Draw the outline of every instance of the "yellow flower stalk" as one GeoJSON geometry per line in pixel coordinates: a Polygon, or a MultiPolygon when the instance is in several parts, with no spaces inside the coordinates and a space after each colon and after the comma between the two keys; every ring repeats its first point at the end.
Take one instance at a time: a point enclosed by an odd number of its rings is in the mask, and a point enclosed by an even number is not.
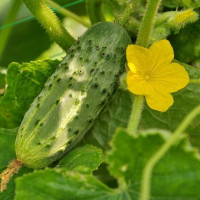
{"type": "Polygon", "coordinates": [[[174,102],[171,93],[175,92],[185,87],[189,82],[189,78],[188,74],[184,68],[180,64],[176,63],[171,63],[174,58],[174,54],[172,46],[168,40],[162,40],[152,44],[152,46],[148,49],[140,46],[134,45],[129,45],[126,52],[128,64],[130,70],[127,75],[126,82],[127,82],[128,90],[134,94],[139,95],[145,96],[146,102],[150,108],[161,112],[165,112],[174,102]]]}

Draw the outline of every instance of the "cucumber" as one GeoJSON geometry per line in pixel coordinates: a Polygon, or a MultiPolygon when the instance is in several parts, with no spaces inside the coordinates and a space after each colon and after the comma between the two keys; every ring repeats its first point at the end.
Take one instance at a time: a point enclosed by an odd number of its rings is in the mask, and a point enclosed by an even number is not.
{"type": "Polygon", "coordinates": [[[119,77],[125,69],[125,51],[127,46],[131,41],[126,31],[118,25],[110,22],[102,22],[92,26],[74,43],[68,51],[66,56],[58,67],[54,74],[48,79],[42,91],[32,104],[30,108],[25,115],[18,132],[15,145],[16,153],[16,158],[25,166],[32,168],[42,168],[52,163],[63,156],[67,152],[79,141],[92,125],[112,95],[118,85],[119,77]]]}

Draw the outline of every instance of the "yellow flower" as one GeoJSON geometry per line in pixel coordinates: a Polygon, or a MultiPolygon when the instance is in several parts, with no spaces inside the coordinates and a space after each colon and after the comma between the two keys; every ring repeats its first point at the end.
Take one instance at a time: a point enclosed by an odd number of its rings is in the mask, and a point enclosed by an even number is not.
{"type": "Polygon", "coordinates": [[[189,9],[187,10],[186,10],[182,12],[175,17],[175,21],[180,23],[190,19],[191,18],[196,14],[193,10],[194,9],[189,9]]]}
{"type": "Polygon", "coordinates": [[[144,95],[148,104],[150,108],[163,112],[165,112],[173,103],[173,96],[169,93],[175,92],[183,88],[188,84],[189,80],[188,74],[184,68],[180,64],[176,63],[171,63],[174,57],[173,49],[171,45],[168,40],[162,40],[152,44],[152,46],[148,49],[135,45],[129,45],[126,52],[128,64],[130,71],[128,72],[126,81],[129,90],[134,94],[140,95],[144,95]]]}

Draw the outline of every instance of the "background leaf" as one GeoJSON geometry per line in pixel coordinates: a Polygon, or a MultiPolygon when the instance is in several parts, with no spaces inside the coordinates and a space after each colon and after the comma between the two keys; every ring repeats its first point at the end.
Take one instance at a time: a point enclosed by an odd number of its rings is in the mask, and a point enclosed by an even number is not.
{"type": "Polygon", "coordinates": [[[17,129],[0,129],[0,161],[0,170],[4,169],[3,168],[7,167],[8,163],[15,158],[15,150],[14,146],[16,135],[17,129]]]}
{"type": "Polygon", "coordinates": [[[200,56],[200,34],[198,34],[200,31],[200,24],[199,19],[198,21],[192,24],[187,25],[185,28],[181,29],[179,33],[178,34],[176,33],[170,35],[168,39],[169,39],[174,49],[176,59],[177,59],[181,62],[189,63],[190,64],[196,61],[200,56]]]}
{"type": "Polygon", "coordinates": [[[40,92],[42,90],[43,86],[47,79],[55,70],[59,62],[58,60],[45,60],[43,61],[32,61],[34,62],[20,64],[16,63],[11,63],[8,68],[7,72],[6,81],[8,86],[4,95],[0,99],[0,127],[9,128],[15,127],[19,125],[25,113],[34,99],[40,92]]]}
{"type": "MultiPolygon", "coordinates": [[[[196,151],[188,144],[187,139],[182,139],[180,143],[172,147],[157,164],[153,172],[151,184],[152,190],[152,198],[155,198],[159,200],[164,199],[171,199],[175,200],[179,199],[184,200],[200,199],[199,189],[200,179],[200,161],[196,151]]],[[[141,184],[140,182],[143,169],[147,161],[160,147],[169,137],[169,133],[158,130],[144,131],[133,137],[127,134],[126,131],[119,130],[116,135],[113,141],[112,150],[108,155],[109,168],[111,173],[116,177],[118,177],[119,183],[124,188],[124,180],[131,198],[134,199],[138,199],[138,193],[140,190],[141,184]]]]}
{"type": "Polygon", "coordinates": [[[97,147],[90,145],[85,145],[85,146],[77,148],[68,153],[63,159],[59,161],[58,167],[64,167],[65,170],[67,170],[75,172],[79,172],[83,174],[91,174],[94,170],[98,169],[98,167],[102,162],[103,161],[102,154],[102,150],[97,148],[97,147]]]}
{"type": "MultiPolygon", "coordinates": [[[[0,129],[0,169],[0,173],[2,172],[13,159],[15,159],[15,143],[16,133],[18,129],[0,129]]],[[[14,194],[15,186],[14,179],[19,176],[21,176],[25,173],[30,172],[31,170],[24,167],[21,169],[20,169],[19,173],[15,175],[14,176],[8,184],[7,189],[2,193],[0,193],[0,199],[3,200],[13,200],[14,198],[14,194]]]]}
{"type": "Polygon", "coordinates": [[[49,48],[51,43],[49,38],[47,34],[40,25],[37,21],[33,20],[14,26],[5,49],[3,53],[2,59],[0,63],[1,66],[7,67],[9,63],[14,62],[12,61],[19,62],[30,62],[30,61],[35,59],[45,50],[49,48]]]}
{"type": "Polygon", "coordinates": [[[132,103],[131,102],[131,95],[128,91],[118,90],[117,90],[115,94],[113,96],[109,104],[107,104],[105,109],[101,114],[99,120],[96,121],[92,129],[85,136],[82,142],[83,143],[90,143],[100,147],[104,149],[104,150],[109,148],[109,142],[114,134],[117,127],[122,127],[126,128],[127,124],[131,110],[132,103]]]}
{"type": "MultiPolygon", "coordinates": [[[[112,200],[108,197],[114,193],[114,192],[105,185],[100,182],[93,177],[87,175],[83,175],[76,173],[69,172],[63,173],[58,172],[54,170],[47,169],[42,171],[37,171],[31,174],[17,179],[16,184],[17,182],[16,195],[15,200],[29,199],[30,200],[47,200],[45,199],[54,200],[88,200],[90,199],[95,200],[112,200]]],[[[113,196],[113,200],[118,199],[113,196]]]]}

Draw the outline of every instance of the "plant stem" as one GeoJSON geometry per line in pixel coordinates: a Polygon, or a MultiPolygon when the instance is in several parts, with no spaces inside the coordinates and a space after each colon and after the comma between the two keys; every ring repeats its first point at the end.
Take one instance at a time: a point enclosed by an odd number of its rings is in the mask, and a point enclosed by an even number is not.
{"type": "Polygon", "coordinates": [[[175,131],[174,133],[169,140],[167,140],[157,152],[150,158],[145,167],[143,172],[141,186],[141,193],[140,200],[148,200],[150,197],[150,189],[151,181],[152,171],[155,165],[163,156],[170,148],[172,146],[181,139],[180,135],[181,135],[195,117],[200,114],[200,105],[199,105],[188,114],[187,116],[178,127],[175,131]]]}
{"type": "MultiPolygon", "coordinates": [[[[158,9],[161,0],[149,0],[147,4],[147,7],[140,27],[139,32],[137,39],[136,44],[141,46],[146,47],[148,46],[149,42],[150,35],[152,31],[154,23],[154,19],[158,9]]],[[[129,133],[134,134],[136,133],[140,120],[143,108],[144,97],[142,96],[134,95],[134,100],[132,108],[132,112],[129,120],[128,127],[127,129],[129,133]]]]}
{"type": "Polygon", "coordinates": [[[69,17],[73,19],[83,25],[87,27],[90,27],[91,26],[90,23],[89,23],[86,21],[82,19],[82,18],[70,11],[65,8],[61,7],[60,5],[55,2],[51,0],[46,0],[47,3],[53,8],[57,11],[64,16],[69,17]]]}
{"type": "Polygon", "coordinates": [[[127,129],[127,131],[131,134],[135,134],[137,130],[140,120],[143,108],[144,97],[143,96],[135,95],[134,94],[134,99],[132,111],[130,116],[129,123],[127,129]]]}
{"type": "Polygon", "coordinates": [[[45,29],[49,35],[51,39],[55,41],[61,48],[66,51],[75,41],[75,40],[67,31],[54,13],[49,7],[46,3],[45,0],[23,0],[26,5],[28,8],[45,29]]]}
{"type": "Polygon", "coordinates": [[[190,79],[190,82],[188,83],[193,84],[200,84],[200,79],[190,79]]]}
{"type": "Polygon", "coordinates": [[[149,41],[150,36],[154,25],[154,19],[156,14],[161,1],[162,0],[149,0],[147,4],[147,7],[143,18],[142,21],[139,31],[137,39],[136,44],[144,47],[148,47],[149,41]]]}
{"type": "Polygon", "coordinates": [[[86,0],[86,6],[89,17],[92,24],[102,21],[106,21],[105,20],[102,10],[102,0],[86,0]]]}
{"type": "MultiPolygon", "coordinates": [[[[5,25],[10,23],[14,21],[20,8],[22,3],[21,0],[13,0],[11,7],[8,14],[5,19],[3,25],[5,25]]],[[[2,30],[1,29],[0,36],[1,40],[0,45],[0,61],[1,61],[3,54],[3,52],[7,43],[9,37],[12,29],[12,27],[8,27],[6,28],[2,30]]]]}

